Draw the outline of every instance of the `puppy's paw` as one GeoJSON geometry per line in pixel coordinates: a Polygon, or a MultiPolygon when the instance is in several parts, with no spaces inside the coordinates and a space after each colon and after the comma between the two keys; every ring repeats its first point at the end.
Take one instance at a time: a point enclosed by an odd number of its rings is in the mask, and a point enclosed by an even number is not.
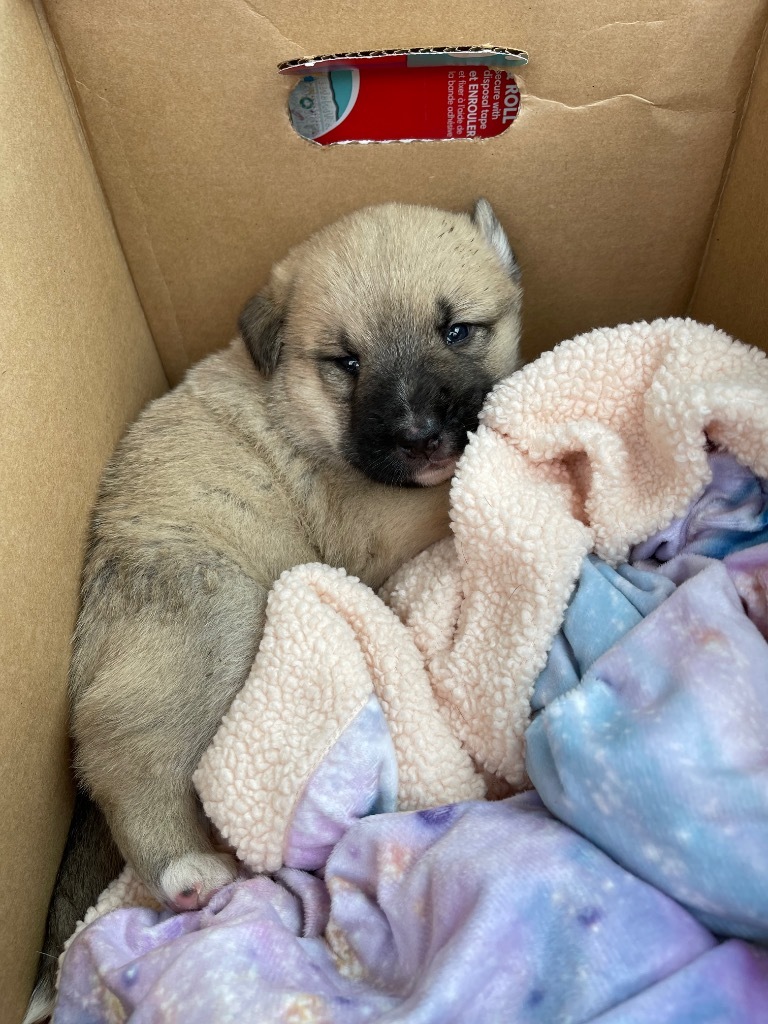
{"type": "Polygon", "coordinates": [[[226,854],[190,853],[176,859],[165,869],[160,879],[161,896],[168,905],[178,911],[198,910],[205,906],[216,891],[235,880],[238,872],[234,859],[226,854]]]}

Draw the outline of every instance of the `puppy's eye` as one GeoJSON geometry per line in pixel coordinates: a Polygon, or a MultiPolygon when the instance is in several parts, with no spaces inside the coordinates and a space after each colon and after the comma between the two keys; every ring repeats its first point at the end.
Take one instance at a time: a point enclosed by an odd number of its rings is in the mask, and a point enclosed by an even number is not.
{"type": "Polygon", "coordinates": [[[360,370],[360,359],[356,356],[344,356],[334,360],[335,364],[350,376],[357,377],[360,370]]]}
{"type": "Polygon", "coordinates": [[[470,339],[475,329],[475,325],[464,323],[455,323],[448,327],[444,334],[444,338],[447,345],[452,346],[458,345],[470,339]]]}

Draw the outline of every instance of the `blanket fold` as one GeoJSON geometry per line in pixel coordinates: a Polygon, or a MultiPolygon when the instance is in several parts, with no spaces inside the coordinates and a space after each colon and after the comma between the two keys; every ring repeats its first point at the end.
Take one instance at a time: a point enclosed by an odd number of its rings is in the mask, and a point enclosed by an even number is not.
{"type": "Polygon", "coordinates": [[[243,862],[255,871],[275,871],[284,864],[284,848],[290,822],[308,779],[375,692],[384,710],[398,758],[399,807],[407,809],[481,796],[484,790],[466,753],[442,716],[417,650],[403,625],[372,592],[342,570],[320,565],[306,565],[282,574],[270,594],[267,623],[254,668],[204,756],[194,778],[206,811],[243,862]]]}
{"type": "Polygon", "coordinates": [[[524,735],[530,721],[530,699],[589,551],[612,566],[684,511],[710,479],[709,449],[720,445],[760,476],[768,475],[768,363],[764,354],[690,320],[669,320],[595,331],[565,342],[498,386],[487,400],[480,425],[461,460],[451,491],[453,537],[425,552],[394,575],[381,591],[390,611],[363,585],[328,567],[304,566],[283,575],[270,596],[267,630],[252,673],[201,763],[194,779],[207,813],[253,871],[274,870],[284,863],[286,837],[309,776],[372,694],[380,700],[395,746],[399,772],[399,808],[408,809],[526,788],[524,735]]]}
{"type": "Polygon", "coordinates": [[[768,1023],[768,954],[735,939],[722,944],[671,899],[623,869],[581,836],[553,818],[532,792],[503,801],[466,803],[431,811],[377,815],[358,822],[336,846],[321,880],[304,874],[304,884],[279,884],[263,876],[237,883],[216,894],[206,910],[177,915],[138,908],[121,910],[95,921],[71,948],[55,1024],[120,1024],[127,1020],[188,1024],[240,1024],[244,1021],[356,1024],[367,1021],[431,1024],[548,1024],[565,1020],[580,1024],[689,1024],[693,1021],[727,1021],[731,1024],[768,1023]]]}

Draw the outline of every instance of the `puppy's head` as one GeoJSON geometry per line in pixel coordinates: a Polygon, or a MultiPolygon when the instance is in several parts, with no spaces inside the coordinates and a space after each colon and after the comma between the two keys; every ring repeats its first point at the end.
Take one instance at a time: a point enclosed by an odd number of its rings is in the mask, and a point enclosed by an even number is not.
{"type": "Polygon", "coordinates": [[[521,288],[516,260],[503,230],[486,200],[479,200],[471,217],[423,207],[389,204],[360,210],[318,232],[274,267],[268,286],[247,305],[240,319],[240,332],[260,372],[272,379],[273,414],[294,443],[318,457],[347,461],[375,481],[398,485],[432,485],[450,478],[491,386],[516,369],[520,328],[521,288]]]}

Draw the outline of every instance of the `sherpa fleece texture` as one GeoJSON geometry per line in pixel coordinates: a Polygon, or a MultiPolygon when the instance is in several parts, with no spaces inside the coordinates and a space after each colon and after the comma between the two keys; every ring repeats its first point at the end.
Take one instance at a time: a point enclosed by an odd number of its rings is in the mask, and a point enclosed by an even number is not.
{"type": "Polygon", "coordinates": [[[525,787],[523,736],[529,722],[531,689],[545,662],[587,552],[616,565],[633,547],[680,515],[709,479],[708,442],[725,448],[761,476],[768,476],[768,362],[764,354],[694,321],[674,319],[594,331],[565,342],[498,386],[487,401],[479,428],[461,460],[451,491],[453,535],[406,565],[386,584],[380,597],[342,571],[314,564],[284,573],[270,595],[266,631],[252,671],[201,762],[194,780],[207,813],[250,869],[273,872],[283,864],[283,844],[303,788],[328,751],[374,693],[379,698],[391,731],[399,767],[399,808],[409,810],[512,791],[525,787]]]}

